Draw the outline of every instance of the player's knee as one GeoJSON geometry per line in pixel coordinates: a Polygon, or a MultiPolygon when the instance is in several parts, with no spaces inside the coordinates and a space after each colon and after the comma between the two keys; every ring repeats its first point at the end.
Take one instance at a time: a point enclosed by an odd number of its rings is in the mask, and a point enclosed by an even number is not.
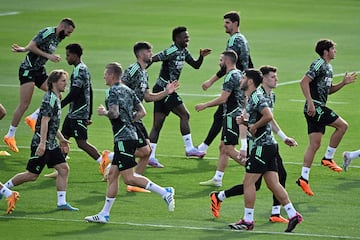
{"type": "Polygon", "coordinates": [[[141,147],[141,148],[136,150],[135,155],[136,157],[143,158],[149,157],[151,153],[151,149],[150,146],[146,145],[148,146],[141,147]]]}
{"type": "Polygon", "coordinates": [[[310,141],[310,143],[308,147],[308,149],[313,151],[313,152],[318,150],[320,148],[321,144],[321,140],[312,140],[314,141],[310,141]]]}
{"type": "Polygon", "coordinates": [[[123,180],[126,185],[135,185],[135,186],[137,185],[136,178],[134,176],[130,176],[124,177],[123,175],[123,180]]]}
{"type": "Polygon", "coordinates": [[[77,145],[81,150],[86,151],[88,148],[88,143],[85,141],[77,141],[77,145]]]}
{"type": "Polygon", "coordinates": [[[30,173],[29,173],[27,177],[27,180],[30,181],[36,181],[39,176],[38,174],[30,173]]]}
{"type": "Polygon", "coordinates": [[[343,122],[340,127],[340,129],[344,134],[347,130],[348,128],[348,124],[344,119],[343,122]]]}
{"type": "MultiPolygon", "coordinates": [[[[225,154],[229,156],[230,156],[234,155],[236,150],[235,151],[235,146],[233,145],[224,145],[223,152],[225,154]]],[[[236,155],[238,155],[237,153],[236,155]]]]}
{"type": "Polygon", "coordinates": [[[182,120],[189,121],[190,119],[190,113],[188,111],[184,111],[186,112],[183,112],[180,116],[182,120]]]}
{"type": "Polygon", "coordinates": [[[220,144],[219,147],[219,152],[224,154],[225,152],[225,146],[222,144],[220,144]]]}
{"type": "Polygon", "coordinates": [[[56,169],[57,170],[59,175],[64,176],[68,176],[70,169],[69,165],[66,163],[62,163],[61,165],[60,163],[56,169]]]}

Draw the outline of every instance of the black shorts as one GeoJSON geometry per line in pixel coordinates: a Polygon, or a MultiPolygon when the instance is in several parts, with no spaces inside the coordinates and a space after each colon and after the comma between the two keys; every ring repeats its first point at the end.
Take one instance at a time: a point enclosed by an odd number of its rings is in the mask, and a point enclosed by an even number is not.
{"type": "Polygon", "coordinates": [[[338,119],[339,117],[335,112],[328,108],[324,106],[319,106],[317,107],[316,108],[316,114],[314,117],[310,117],[305,111],[304,114],[307,122],[308,130],[308,134],[315,132],[320,132],[324,135],[326,126],[332,123],[338,119]]]}
{"type": "Polygon", "coordinates": [[[245,168],[247,173],[254,173],[263,174],[268,171],[273,171],[278,172],[277,157],[278,147],[277,143],[272,145],[267,145],[254,147],[251,151],[250,155],[246,162],[246,166],[245,168]]]}
{"type": "Polygon", "coordinates": [[[46,73],[46,69],[44,67],[38,70],[27,70],[20,68],[19,69],[19,75],[20,85],[30,82],[34,82],[39,89],[46,80],[48,76],[46,73]]]}
{"type": "Polygon", "coordinates": [[[137,132],[138,138],[137,148],[140,148],[148,145],[147,140],[149,137],[146,129],[143,123],[139,122],[135,122],[134,124],[136,128],[137,132]]]}
{"type": "Polygon", "coordinates": [[[223,118],[222,129],[222,134],[221,139],[224,143],[226,145],[238,145],[239,135],[239,126],[236,122],[236,117],[226,116],[223,118]]]}
{"type": "Polygon", "coordinates": [[[137,164],[135,160],[135,152],[137,145],[137,140],[129,140],[125,141],[120,141],[115,143],[114,146],[114,157],[112,163],[112,165],[116,165],[120,171],[126,170],[135,167],[137,164]]]}
{"type": "Polygon", "coordinates": [[[35,155],[35,154],[37,147],[31,147],[31,155],[26,168],[29,172],[39,175],[42,171],[45,165],[49,168],[53,168],[55,165],[66,162],[65,157],[66,156],[62,153],[60,148],[58,147],[52,150],[46,150],[43,156],[40,157],[35,155]]]}
{"type": "Polygon", "coordinates": [[[66,137],[74,137],[75,139],[82,140],[86,140],[88,139],[87,128],[87,120],[81,119],[70,119],[67,115],[63,123],[62,130],[62,134],[66,137]]]}
{"type": "MultiPolygon", "coordinates": [[[[167,115],[176,107],[181,104],[183,104],[183,102],[180,96],[175,92],[171,94],[170,94],[164,98],[158,101],[155,101],[154,104],[154,112],[156,112],[163,113],[167,115]]],[[[162,91],[165,89],[157,84],[155,84],[153,88],[153,93],[157,93],[162,91]]]]}

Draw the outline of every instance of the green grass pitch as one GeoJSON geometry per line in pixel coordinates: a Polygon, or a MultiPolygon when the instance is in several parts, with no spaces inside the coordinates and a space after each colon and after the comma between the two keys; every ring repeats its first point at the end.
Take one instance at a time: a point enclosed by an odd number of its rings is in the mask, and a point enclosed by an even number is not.
{"type": "MultiPolygon", "coordinates": [[[[171,30],[176,26],[183,25],[187,26],[191,37],[189,49],[197,59],[200,48],[213,48],[212,54],[207,57],[199,71],[186,65],[180,79],[181,87],[179,91],[191,115],[191,126],[194,145],[199,144],[204,138],[210,126],[215,108],[198,113],[193,109],[196,103],[207,101],[220,92],[221,80],[205,93],[201,89],[201,83],[217,71],[219,54],[224,50],[228,37],[223,28],[223,14],[230,10],[241,11],[241,31],[248,38],[255,66],[270,64],[279,67],[279,86],[276,90],[277,97],[275,117],[286,134],[295,138],[300,146],[291,149],[280,143],[280,150],[288,173],[287,190],[294,205],[304,215],[304,222],[298,226],[292,234],[284,234],[285,225],[268,223],[272,200],[272,196],[265,186],[258,192],[255,210],[255,227],[253,232],[235,232],[228,229],[227,224],[239,220],[243,214],[243,197],[224,200],[220,219],[213,219],[210,212],[208,195],[214,188],[198,186],[198,182],[210,179],[216,168],[219,138],[215,140],[204,160],[186,159],[177,118],[171,114],[167,119],[159,139],[157,156],[166,167],[162,169],[147,168],[145,175],[162,186],[173,186],[176,190],[176,208],[174,213],[169,213],[163,200],[154,193],[127,193],[121,182],[119,194],[112,210],[109,225],[87,224],[82,218],[96,213],[102,209],[107,183],[101,182],[97,164],[86,154],[78,149],[73,141],[69,162],[71,169],[67,194],[67,199],[73,206],[81,208],[79,212],[56,212],[56,197],[55,182],[42,176],[35,182],[13,188],[22,194],[13,215],[5,215],[6,203],[3,199],[0,203],[0,239],[215,239],[360,239],[358,224],[360,210],[359,197],[360,192],[359,163],[356,159],[347,173],[333,173],[319,164],[333,129],[328,128],[313,165],[310,180],[315,197],[307,197],[294,182],[300,173],[303,155],[307,145],[306,125],[302,112],[304,98],[298,83],[286,85],[281,84],[302,78],[310,63],[317,57],[314,51],[314,44],[321,38],[330,38],[337,42],[337,54],[332,63],[335,75],[359,70],[359,48],[360,2],[356,0],[321,0],[317,1],[255,0],[251,1],[211,0],[177,1],[145,0],[71,1],[3,0],[0,9],[0,102],[8,109],[8,115],[0,123],[0,136],[5,136],[18,100],[18,68],[25,55],[12,53],[10,49],[12,42],[24,46],[43,27],[57,25],[61,18],[70,17],[76,22],[76,29],[71,37],[64,40],[56,51],[64,59],[59,63],[47,63],[47,69],[62,68],[70,72],[73,68],[65,62],[65,45],[78,41],[84,48],[83,60],[89,66],[95,91],[94,108],[103,103],[105,86],[103,76],[104,65],[112,61],[119,61],[125,68],[135,60],[132,51],[133,44],[137,41],[146,40],[153,44],[155,53],[171,45],[171,30]],[[10,12],[18,12],[14,15],[6,15],[10,12]]],[[[358,94],[360,88],[358,81],[329,97],[329,106],[348,121],[350,127],[336,153],[337,164],[342,164],[342,151],[359,149],[360,118],[358,94]]],[[[0,157],[0,181],[5,182],[16,173],[24,170],[29,156],[29,146],[32,133],[22,121],[15,136],[21,151],[8,157],[0,157]]],[[[109,120],[93,115],[94,124],[89,127],[89,141],[100,150],[112,149],[112,136],[109,120]]],[[[231,161],[225,173],[223,184],[224,189],[242,181],[244,169],[231,161]]],[[[28,114],[39,106],[43,93],[36,89],[28,114]]],[[[161,65],[156,62],[149,70],[151,88],[154,84],[161,65]]],[[[148,113],[144,120],[149,131],[152,123],[152,104],[145,104],[148,113]]],[[[341,76],[337,75],[333,82],[341,81],[341,76]]],[[[8,150],[2,142],[0,150],[8,150]]],[[[45,169],[43,173],[52,171],[45,169]]]]}

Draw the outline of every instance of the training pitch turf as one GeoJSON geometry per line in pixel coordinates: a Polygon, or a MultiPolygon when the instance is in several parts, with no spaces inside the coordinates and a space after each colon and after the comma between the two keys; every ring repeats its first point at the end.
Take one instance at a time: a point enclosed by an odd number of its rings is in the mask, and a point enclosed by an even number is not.
{"type": "MultiPolygon", "coordinates": [[[[162,186],[173,186],[176,190],[176,208],[174,213],[168,213],[166,203],[154,193],[127,193],[122,183],[107,226],[83,222],[85,216],[97,213],[103,206],[106,187],[98,171],[98,165],[72,142],[69,162],[71,169],[67,194],[67,200],[74,206],[80,208],[79,212],[56,212],[56,193],[54,180],[44,178],[42,174],[52,172],[46,168],[36,182],[24,184],[15,188],[22,195],[12,215],[5,215],[6,203],[3,199],[0,204],[0,239],[208,239],[360,239],[360,231],[357,225],[360,209],[358,197],[360,193],[359,162],[355,159],[348,172],[334,173],[319,164],[333,129],[328,128],[311,170],[310,181],[315,197],[306,196],[295,183],[300,173],[303,155],[307,145],[306,125],[302,112],[304,98],[299,85],[295,80],[301,79],[316,56],[313,45],[321,38],[332,38],[337,44],[337,54],[332,63],[336,76],[334,82],[339,82],[345,72],[359,71],[359,49],[360,35],[358,31],[360,2],[355,0],[288,1],[284,0],[223,1],[209,0],[179,1],[142,0],[124,1],[67,1],[14,0],[1,2],[0,13],[0,102],[8,109],[8,116],[0,121],[0,137],[6,134],[15,108],[18,102],[18,67],[26,54],[10,52],[11,44],[16,43],[23,46],[43,27],[57,25],[62,17],[71,17],[75,22],[76,28],[72,36],[64,40],[56,51],[64,59],[59,63],[47,63],[47,71],[60,67],[70,72],[73,68],[65,62],[65,46],[76,41],[84,47],[83,59],[91,71],[94,90],[94,108],[103,103],[105,86],[103,76],[104,65],[117,60],[125,68],[135,60],[131,49],[135,42],[144,40],[152,42],[154,54],[171,45],[171,30],[176,26],[183,25],[187,26],[191,37],[189,49],[194,57],[198,58],[199,48],[213,48],[212,54],[206,57],[200,70],[194,70],[186,65],[180,79],[181,88],[179,92],[191,114],[191,131],[195,146],[205,138],[215,108],[198,113],[193,109],[196,103],[208,101],[221,91],[221,80],[205,93],[201,89],[201,83],[217,71],[219,55],[224,49],[228,38],[223,28],[223,14],[230,10],[241,11],[241,31],[249,41],[253,60],[256,67],[266,64],[278,66],[279,86],[276,91],[275,117],[286,134],[295,138],[300,146],[291,149],[280,143],[280,150],[288,173],[287,190],[294,205],[304,217],[304,222],[299,225],[292,234],[284,234],[285,224],[273,224],[268,222],[273,197],[264,184],[258,193],[255,210],[255,227],[253,232],[236,232],[228,229],[227,224],[239,220],[243,214],[243,197],[224,200],[220,219],[213,219],[210,211],[208,194],[216,188],[198,186],[198,182],[210,179],[216,168],[219,138],[215,140],[204,160],[186,159],[177,118],[170,114],[161,132],[157,150],[157,158],[166,166],[162,169],[147,168],[145,175],[162,186]]],[[[360,90],[357,82],[330,96],[328,105],[349,122],[349,129],[337,151],[335,158],[338,164],[342,164],[342,151],[359,149],[360,115],[357,94],[360,90]]],[[[0,181],[5,182],[16,173],[24,170],[30,153],[29,146],[32,134],[30,130],[22,121],[15,136],[21,151],[8,157],[0,156],[0,181]]],[[[112,135],[109,121],[94,114],[93,123],[89,128],[89,141],[101,151],[112,147],[112,135]]],[[[223,182],[223,190],[243,181],[244,169],[230,160],[223,182]]],[[[39,106],[43,93],[35,89],[33,100],[26,115],[39,106]]],[[[151,88],[154,84],[161,65],[155,62],[149,70],[151,88]]],[[[152,122],[152,104],[145,104],[148,114],[143,121],[150,131],[152,122]]],[[[0,150],[8,150],[4,144],[0,144],[0,150]]]]}

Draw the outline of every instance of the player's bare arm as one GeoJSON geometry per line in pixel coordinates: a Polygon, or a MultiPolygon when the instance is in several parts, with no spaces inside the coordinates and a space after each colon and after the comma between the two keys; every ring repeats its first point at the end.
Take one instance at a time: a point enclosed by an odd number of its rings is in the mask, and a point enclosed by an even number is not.
{"type": "Polygon", "coordinates": [[[199,112],[209,107],[217,106],[226,102],[231,93],[226,91],[222,91],[221,95],[218,97],[208,102],[204,103],[202,103],[195,105],[195,110],[199,112]]]}
{"type": "Polygon", "coordinates": [[[41,119],[40,136],[40,142],[36,150],[35,154],[38,156],[43,156],[45,152],[46,148],[47,135],[48,131],[48,124],[50,120],[50,117],[46,116],[43,116],[41,119]]]}
{"type": "Polygon", "coordinates": [[[300,83],[303,94],[305,96],[307,103],[308,108],[307,110],[307,114],[312,117],[315,116],[316,112],[314,103],[313,103],[310,91],[310,87],[309,85],[312,80],[312,79],[307,76],[304,76],[300,83]]]}
{"type": "Polygon", "coordinates": [[[346,85],[352,83],[357,79],[357,75],[356,72],[351,72],[353,73],[345,73],[343,80],[339,83],[335,85],[332,85],[329,92],[331,94],[336,92],[346,85]]]}
{"type": "Polygon", "coordinates": [[[146,115],[146,111],[144,107],[140,102],[139,104],[135,106],[136,113],[135,114],[133,120],[135,122],[139,120],[145,116],[146,115]]]}
{"type": "Polygon", "coordinates": [[[282,140],[285,144],[291,147],[293,146],[297,146],[298,145],[295,139],[292,138],[287,136],[281,129],[280,127],[274,118],[273,119],[271,122],[272,131],[278,135],[282,140]]]}
{"type": "Polygon", "coordinates": [[[187,62],[187,63],[195,69],[199,69],[203,62],[204,57],[211,53],[211,49],[207,48],[203,49],[200,49],[200,54],[198,59],[196,60],[192,59],[187,62]]]}
{"type": "Polygon", "coordinates": [[[204,91],[205,91],[209,88],[219,79],[220,79],[216,74],[214,75],[209,79],[203,82],[202,86],[201,86],[204,91]]]}
{"type": "Polygon", "coordinates": [[[266,125],[268,122],[272,121],[273,117],[272,113],[270,109],[271,108],[265,107],[261,112],[262,116],[258,121],[253,124],[250,124],[248,127],[248,131],[252,134],[250,135],[255,136],[255,134],[258,128],[259,128],[266,125]]]}
{"type": "Polygon", "coordinates": [[[97,110],[98,114],[98,115],[102,116],[106,116],[110,119],[114,119],[118,118],[119,114],[119,106],[117,105],[111,105],[109,106],[109,110],[105,110],[107,109],[102,105],[100,105],[97,110]]]}
{"type": "Polygon", "coordinates": [[[15,52],[26,52],[30,51],[35,54],[46,58],[53,62],[59,62],[61,59],[62,58],[58,55],[50,54],[45,52],[41,50],[37,47],[36,42],[31,40],[27,46],[26,47],[22,47],[16,44],[13,44],[12,47],[12,51],[15,52]]]}
{"type": "Polygon", "coordinates": [[[60,146],[60,150],[61,148],[62,153],[67,154],[69,152],[70,146],[70,141],[69,141],[66,139],[65,138],[61,132],[61,131],[58,130],[56,136],[58,138],[60,146]]]}
{"type": "Polygon", "coordinates": [[[180,86],[178,80],[175,80],[170,83],[168,83],[165,90],[158,93],[153,93],[148,90],[147,89],[144,95],[144,100],[147,102],[159,101],[168,95],[176,91],[179,87],[180,86]]]}

